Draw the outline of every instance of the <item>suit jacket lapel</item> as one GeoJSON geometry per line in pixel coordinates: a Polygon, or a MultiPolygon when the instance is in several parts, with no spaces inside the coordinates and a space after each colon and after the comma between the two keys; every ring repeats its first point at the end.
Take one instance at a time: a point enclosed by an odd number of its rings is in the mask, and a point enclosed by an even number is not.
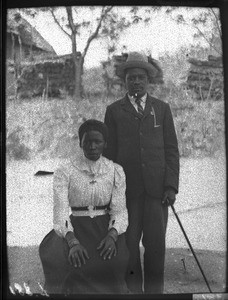
{"type": "Polygon", "coordinates": [[[138,113],[130,102],[127,95],[126,94],[124,98],[122,98],[121,103],[122,108],[126,111],[138,117],[139,117],[139,114],[138,113]]]}
{"type": "Polygon", "coordinates": [[[148,116],[152,111],[152,107],[154,102],[154,98],[149,95],[147,95],[146,103],[144,111],[144,118],[148,116]]]}

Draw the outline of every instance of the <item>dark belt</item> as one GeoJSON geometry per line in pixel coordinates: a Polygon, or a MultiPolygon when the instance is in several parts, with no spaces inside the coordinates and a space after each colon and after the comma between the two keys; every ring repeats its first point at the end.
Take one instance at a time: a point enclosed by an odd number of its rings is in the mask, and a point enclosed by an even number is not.
{"type": "MultiPolygon", "coordinates": [[[[71,207],[71,210],[74,211],[85,211],[89,210],[89,206],[84,206],[82,207],[71,207]]],[[[110,206],[108,205],[105,205],[101,206],[95,206],[94,205],[93,210],[103,210],[108,208],[110,206]]]]}

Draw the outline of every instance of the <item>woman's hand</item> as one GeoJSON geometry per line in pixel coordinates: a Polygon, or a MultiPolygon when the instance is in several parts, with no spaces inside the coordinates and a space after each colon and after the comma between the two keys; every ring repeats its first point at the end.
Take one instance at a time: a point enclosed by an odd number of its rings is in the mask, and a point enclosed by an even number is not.
{"type": "Polygon", "coordinates": [[[117,252],[117,251],[114,239],[108,235],[107,235],[101,242],[97,248],[98,250],[102,250],[100,252],[100,256],[102,256],[105,261],[107,258],[110,259],[114,256],[116,256],[117,252]]]}
{"type": "Polygon", "coordinates": [[[87,251],[81,244],[77,244],[70,248],[68,259],[70,264],[74,266],[75,267],[80,267],[84,264],[86,263],[86,259],[90,259],[89,258],[87,251]]]}

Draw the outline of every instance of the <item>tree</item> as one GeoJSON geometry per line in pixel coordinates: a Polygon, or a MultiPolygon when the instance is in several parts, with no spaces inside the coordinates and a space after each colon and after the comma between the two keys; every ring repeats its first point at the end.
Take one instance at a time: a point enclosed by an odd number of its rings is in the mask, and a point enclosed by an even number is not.
{"type": "Polygon", "coordinates": [[[35,16],[41,12],[49,14],[55,23],[61,30],[65,34],[70,38],[72,47],[72,57],[75,69],[75,88],[74,93],[75,99],[80,99],[82,95],[82,77],[85,59],[88,51],[92,43],[95,39],[101,39],[108,38],[110,42],[107,49],[108,53],[112,53],[115,48],[114,44],[118,40],[120,32],[130,26],[132,21],[136,20],[137,8],[133,10],[130,6],[128,16],[132,16],[131,20],[122,15],[118,11],[118,7],[110,6],[88,6],[84,7],[80,6],[76,7],[69,6],[65,7],[50,7],[31,9],[23,9],[24,13],[35,16]],[[83,38],[84,45],[83,49],[79,49],[79,45],[78,40],[83,38]]]}
{"type": "Polygon", "coordinates": [[[75,99],[80,99],[83,93],[82,80],[85,59],[89,49],[91,46],[94,40],[102,39],[107,41],[107,49],[108,61],[110,61],[112,55],[117,49],[117,43],[120,37],[120,34],[126,29],[132,25],[142,22],[148,24],[151,19],[151,13],[159,9],[156,7],[150,7],[128,6],[123,7],[113,6],[77,6],[75,7],[69,6],[67,7],[57,7],[25,8],[22,9],[25,14],[34,17],[40,13],[45,13],[52,18],[52,19],[64,34],[70,38],[72,47],[72,54],[75,70],[75,88],[74,93],[75,99]],[[81,39],[84,43],[84,47],[78,45],[81,39]]]}
{"type": "Polygon", "coordinates": [[[97,22],[95,28],[91,33],[87,41],[83,51],[78,57],[77,52],[77,39],[76,39],[79,34],[81,27],[87,28],[91,25],[91,21],[74,22],[74,18],[73,13],[78,11],[72,7],[66,7],[67,16],[68,22],[67,27],[69,27],[71,32],[70,34],[65,30],[63,26],[60,25],[60,23],[56,17],[54,8],[51,8],[51,12],[53,17],[55,21],[64,32],[70,37],[72,44],[72,55],[75,68],[75,89],[74,94],[76,98],[80,98],[82,90],[81,78],[83,73],[83,66],[86,54],[93,40],[98,37],[99,33],[104,21],[104,19],[108,17],[109,13],[113,8],[111,5],[106,7],[102,7],[99,17],[97,18],[97,22]]]}
{"type": "Polygon", "coordinates": [[[212,54],[222,56],[222,35],[220,18],[219,13],[219,9],[215,8],[205,8],[194,10],[194,8],[185,8],[187,15],[182,12],[178,7],[170,7],[166,9],[166,13],[170,15],[170,17],[174,20],[179,24],[184,24],[184,25],[193,27],[196,31],[194,35],[195,38],[201,41],[204,41],[210,50],[212,54]]]}

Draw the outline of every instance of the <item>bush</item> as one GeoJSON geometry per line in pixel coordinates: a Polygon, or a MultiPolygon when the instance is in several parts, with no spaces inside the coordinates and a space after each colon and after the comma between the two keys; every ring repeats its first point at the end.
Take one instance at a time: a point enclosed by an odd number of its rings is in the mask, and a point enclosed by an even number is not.
{"type": "Polygon", "coordinates": [[[30,158],[30,149],[24,145],[23,140],[22,142],[23,136],[22,138],[23,132],[23,127],[18,126],[13,132],[11,132],[7,138],[6,149],[6,153],[9,158],[9,159],[22,160],[29,160],[30,158]]]}
{"type": "Polygon", "coordinates": [[[100,68],[92,68],[88,70],[85,70],[82,79],[83,89],[84,93],[84,97],[88,98],[89,97],[102,97],[105,93],[105,83],[102,74],[103,74],[103,70],[102,67],[98,67],[100,68]]]}
{"type": "Polygon", "coordinates": [[[181,157],[182,156],[186,157],[191,156],[210,156],[214,155],[217,150],[224,150],[225,141],[224,130],[224,113],[222,108],[224,104],[221,100],[221,102],[208,103],[205,102],[201,103],[195,102],[192,110],[184,110],[178,114],[174,120],[178,138],[181,157]]]}
{"type": "Polygon", "coordinates": [[[173,116],[179,144],[180,155],[185,157],[204,156],[212,156],[219,150],[224,150],[225,142],[224,107],[224,100],[217,101],[209,100],[204,102],[196,100],[194,93],[185,89],[183,86],[177,86],[170,81],[163,85],[153,86],[152,94],[156,97],[170,104],[173,116]]]}
{"type": "Polygon", "coordinates": [[[91,118],[95,118],[103,121],[106,106],[115,99],[108,99],[102,95],[102,97],[91,97],[91,99],[85,99],[78,102],[74,101],[68,97],[66,100],[54,99],[45,101],[40,98],[34,98],[31,100],[22,100],[19,102],[7,102],[7,113],[6,120],[8,133],[7,142],[7,153],[10,158],[17,159],[27,159],[40,156],[41,158],[46,157],[66,157],[73,154],[78,146],[77,133],[79,127],[84,120],[91,118]]]}
{"type": "MultiPolygon", "coordinates": [[[[29,101],[22,101],[17,104],[10,102],[7,105],[7,127],[9,134],[7,138],[7,153],[11,158],[20,159],[26,159],[41,155],[41,157],[66,157],[73,154],[77,150],[78,144],[78,129],[83,121],[90,118],[94,118],[103,121],[106,108],[108,105],[117,99],[117,97],[107,97],[104,93],[99,96],[90,96],[78,102],[74,101],[68,97],[66,100],[54,99],[45,101],[40,98],[33,99],[29,101]]],[[[153,86],[153,95],[169,103],[173,114],[179,145],[180,155],[185,157],[204,156],[213,156],[217,150],[224,149],[224,101],[219,101],[201,102],[194,100],[194,94],[187,92],[183,87],[177,87],[173,84],[169,82],[162,86],[153,86]]]]}

